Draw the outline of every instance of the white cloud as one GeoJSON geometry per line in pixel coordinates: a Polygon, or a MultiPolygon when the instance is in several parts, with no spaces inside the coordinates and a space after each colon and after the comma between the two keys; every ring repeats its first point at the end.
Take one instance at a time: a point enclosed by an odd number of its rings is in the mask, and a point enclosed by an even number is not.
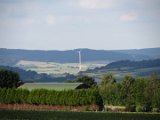
{"type": "Polygon", "coordinates": [[[125,14],[121,16],[120,15],[120,20],[126,22],[130,21],[134,21],[137,20],[138,16],[136,13],[128,13],[126,14],[125,14]]]}
{"type": "Polygon", "coordinates": [[[51,15],[48,15],[46,21],[49,26],[54,26],[56,23],[56,17],[51,15]]]}
{"type": "Polygon", "coordinates": [[[78,3],[80,7],[91,9],[107,8],[108,8],[112,7],[113,3],[113,0],[78,0],[78,3]]]}

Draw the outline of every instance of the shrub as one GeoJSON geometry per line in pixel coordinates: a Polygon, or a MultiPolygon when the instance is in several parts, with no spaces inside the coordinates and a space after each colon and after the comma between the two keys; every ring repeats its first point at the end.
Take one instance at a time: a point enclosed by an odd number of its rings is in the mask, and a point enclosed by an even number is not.
{"type": "Polygon", "coordinates": [[[143,112],[143,106],[138,105],[137,107],[136,105],[136,112],[143,112]]]}

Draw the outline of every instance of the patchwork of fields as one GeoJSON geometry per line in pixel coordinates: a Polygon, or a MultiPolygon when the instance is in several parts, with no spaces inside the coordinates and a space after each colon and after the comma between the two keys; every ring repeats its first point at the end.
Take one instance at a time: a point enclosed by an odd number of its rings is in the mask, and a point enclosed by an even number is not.
{"type": "MultiPolygon", "coordinates": [[[[160,68],[159,66],[144,68],[128,67],[110,68],[111,69],[92,70],[95,68],[99,68],[106,65],[107,63],[106,64],[102,63],[98,64],[99,63],[84,63],[83,65],[82,63],[82,68],[81,72],[83,75],[87,75],[91,77],[95,78],[96,81],[99,82],[103,74],[104,74],[107,72],[113,73],[117,79],[117,80],[121,80],[123,79],[125,75],[131,75],[134,77],[145,77],[150,76],[150,75],[155,73],[158,75],[160,72],[160,68]],[[89,69],[91,70],[88,70],[89,69]]],[[[23,61],[23,60],[19,62],[14,66],[27,70],[30,70],[35,71],[39,73],[45,73],[58,77],[65,77],[64,74],[67,73],[75,75],[79,72],[79,68],[78,63],[62,63],[48,62],[30,61],[23,61]]]]}
{"type": "Polygon", "coordinates": [[[47,120],[45,119],[52,120],[160,120],[160,114],[153,114],[135,113],[112,113],[94,112],[66,112],[60,111],[62,112],[50,111],[29,111],[11,110],[0,110],[0,120],[16,119],[17,120],[23,119],[24,120],[47,120]]]}
{"type": "MultiPolygon", "coordinates": [[[[30,70],[35,71],[39,73],[55,74],[65,74],[63,73],[77,74],[79,72],[79,68],[78,63],[61,63],[51,62],[47,62],[31,61],[23,61],[23,60],[19,62],[16,65],[16,67],[18,67],[22,68],[26,70],[30,70]]],[[[92,68],[104,66],[107,64],[88,63],[84,63],[83,65],[82,63],[82,71],[84,71],[88,69],[94,69],[92,68]]]]}

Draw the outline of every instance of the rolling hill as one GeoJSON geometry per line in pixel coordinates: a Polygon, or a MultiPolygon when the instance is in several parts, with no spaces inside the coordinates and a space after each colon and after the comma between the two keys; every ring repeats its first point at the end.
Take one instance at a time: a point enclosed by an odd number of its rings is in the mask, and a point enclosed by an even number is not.
{"type": "MultiPolygon", "coordinates": [[[[10,49],[0,48],[0,65],[4,65],[13,66],[18,62],[22,60],[27,61],[33,61],[48,62],[67,63],[77,63],[78,61],[78,53],[77,51],[81,49],[79,49],[62,51],[52,50],[47,51],[41,50],[28,50],[14,49],[10,49]]],[[[160,48],[149,48],[147,49],[142,49],[136,50],[138,49],[132,50],[96,50],[86,49],[82,49],[81,48],[82,53],[82,62],[88,62],[105,63],[122,60],[136,60],[134,61],[150,59],[160,58],[160,48]]]]}
{"type": "Polygon", "coordinates": [[[94,78],[99,83],[102,76],[102,75],[108,72],[111,73],[113,73],[118,80],[124,79],[123,78],[124,76],[129,74],[135,77],[145,77],[149,76],[153,74],[157,74],[160,78],[160,59],[155,59],[151,60],[135,61],[125,60],[109,63],[108,65],[100,67],[98,67],[94,69],[89,69],[85,71],[81,71],[81,72],[75,75],[70,74],[66,73],[62,74],[52,74],[38,73],[34,71],[21,69],[17,67],[1,66],[0,65],[0,69],[6,69],[11,70],[17,72],[20,76],[21,80],[22,80],[25,82],[62,82],[66,80],[72,80],[82,75],[87,75],[94,78]]]}
{"type": "Polygon", "coordinates": [[[105,66],[93,69],[94,70],[88,70],[80,73],[85,75],[94,76],[96,78],[100,78],[105,73],[113,73],[117,79],[121,79],[126,75],[131,75],[135,77],[145,77],[149,76],[153,74],[157,74],[160,78],[160,59],[155,59],[151,60],[135,61],[125,60],[113,62],[105,66]]]}

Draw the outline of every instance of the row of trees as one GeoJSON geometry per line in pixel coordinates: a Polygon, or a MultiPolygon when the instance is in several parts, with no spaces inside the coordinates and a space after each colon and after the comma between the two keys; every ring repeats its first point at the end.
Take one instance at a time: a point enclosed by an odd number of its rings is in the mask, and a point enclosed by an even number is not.
{"type": "Polygon", "coordinates": [[[136,79],[129,75],[125,76],[124,80],[123,80],[120,82],[116,82],[116,80],[112,73],[108,73],[110,74],[106,74],[103,76],[101,84],[99,86],[99,90],[104,102],[107,107],[107,105],[120,106],[126,106],[129,111],[151,111],[151,110],[155,111],[159,111],[160,109],[160,79],[155,75],[151,76],[147,78],[138,78],[136,79]]]}
{"type": "Polygon", "coordinates": [[[60,91],[41,89],[36,89],[31,91],[24,89],[16,89],[12,88],[6,89],[8,88],[0,88],[0,103],[6,103],[4,104],[15,103],[26,103],[40,105],[38,104],[53,105],[62,105],[73,106],[90,105],[99,105],[99,107],[102,103],[102,100],[100,95],[98,91],[95,89],[90,89],[74,90],[60,91]]]}
{"type": "Polygon", "coordinates": [[[84,76],[78,78],[73,81],[67,81],[70,82],[80,82],[84,83],[88,85],[92,88],[94,88],[95,89],[81,90],[58,91],[50,90],[46,90],[42,89],[29,91],[28,90],[20,89],[14,89],[19,86],[20,82],[18,74],[14,73],[15,72],[5,70],[1,70],[0,73],[0,103],[25,103],[36,104],[59,105],[78,105],[97,104],[99,105],[104,104],[104,106],[126,106],[129,112],[130,111],[160,111],[160,79],[155,75],[151,76],[147,78],[133,78],[133,77],[129,75],[125,76],[123,80],[119,82],[116,81],[116,79],[113,74],[109,73],[104,75],[100,84],[98,86],[92,77],[84,76]]]}

